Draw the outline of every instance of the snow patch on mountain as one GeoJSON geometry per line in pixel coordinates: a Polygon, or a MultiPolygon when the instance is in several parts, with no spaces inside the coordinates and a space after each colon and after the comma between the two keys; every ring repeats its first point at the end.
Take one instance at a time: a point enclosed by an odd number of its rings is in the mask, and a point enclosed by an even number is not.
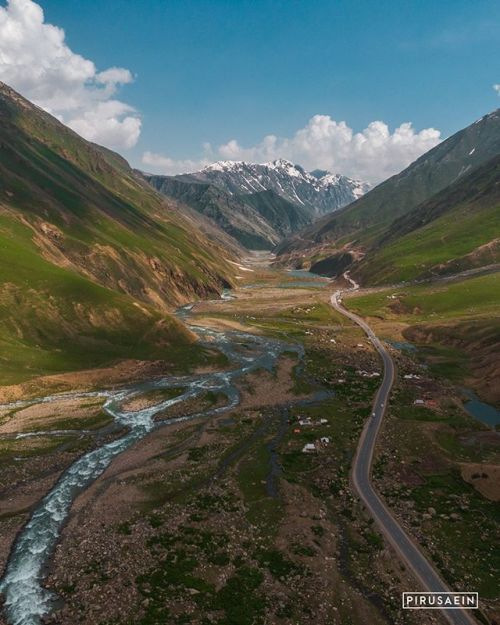
{"type": "Polygon", "coordinates": [[[207,166],[200,171],[181,175],[176,178],[209,183],[224,189],[227,193],[240,195],[267,190],[272,190],[291,202],[307,207],[317,216],[334,211],[358,199],[372,187],[368,183],[352,179],[342,175],[325,171],[306,172],[301,166],[284,159],[278,159],[274,161],[260,164],[241,161],[218,161],[207,166]]]}

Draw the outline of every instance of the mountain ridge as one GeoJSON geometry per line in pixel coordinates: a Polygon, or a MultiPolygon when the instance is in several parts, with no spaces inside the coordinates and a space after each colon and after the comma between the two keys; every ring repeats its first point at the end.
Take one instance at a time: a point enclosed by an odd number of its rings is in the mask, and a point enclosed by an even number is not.
{"type": "Polygon", "coordinates": [[[250,249],[271,249],[287,236],[311,223],[325,211],[335,210],[359,197],[369,187],[364,183],[352,180],[342,175],[323,172],[321,176],[310,174],[301,167],[283,159],[279,159],[270,163],[256,164],[243,161],[218,161],[197,172],[172,176],[153,175],[141,172],[145,179],[168,198],[177,200],[209,218],[241,244],[250,249]]]}
{"type": "Polygon", "coordinates": [[[313,268],[320,261],[320,270],[337,271],[337,260],[343,259],[338,270],[346,268],[378,243],[393,223],[490,160],[500,153],[500,109],[496,109],[456,133],[423,155],[404,170],[380,184],[358,200],[333,214],[323,217],[304,230],[279,244],[277,251],[281,263],[309,263],[313,268]]]}
{"type": "Polygon", "coordinates": [[[352,274],[361,280],[374,284],[397,280],[416,280],[449,275],[500,263],[500,158],[499,154],[461,177],[426,201],[394,221],[354,269],[352,274]]]}
{"type": "Polygon", "coordinates": [[[302,207],[291,203],[271,191],[266,190],[249,194],[230,194],[225,190],[211,183],[198,181],[194,182],[175,177],[151,176],[145,179],[157,190],[168,198],[179,202],[179,211],[185,212],[187,206],[210,220],[239,244],[247,248],[256,250],[271,249],[284,237],[298,229],[311,223],[310,214],[302,207]]]}
{"type": "Polygon", "coordinates": [[[261,164],[244,161],[220,161],[213,163],[198,171],[174,176],[178,178],[194,181],[210,182],[232,194],[244,194],[268,190],[272,190],[290,201],[310,208],[316,216],[336,210],[358,198],[370,188],[369,184],[340,175],[327,172],[319,178],[306,171],[303,167],[282,158],[261,164]]]}
{"type": "Polygon", "coordinates": [[[225,258],[236,257],[231,249],[207,238],[193,219],[179,214],[170,203],[136,175],[121,156],[84,140],[57,120],[0,82],[0,336],[2,376],[14,375],[28,377],[38,374],[110,363],[122,358],[171,358],[181,345],[186,356],[179,358],[179,364],[200,348],[192,348],[193,336],[169,313],[178,305],[197,298],[216,295],[231,284],[234,268],[225,258]]]}

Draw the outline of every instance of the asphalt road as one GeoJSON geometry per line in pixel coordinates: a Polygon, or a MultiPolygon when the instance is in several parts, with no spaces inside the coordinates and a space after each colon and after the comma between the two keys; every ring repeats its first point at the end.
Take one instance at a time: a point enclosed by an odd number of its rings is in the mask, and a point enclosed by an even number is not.
{"type": "MultiPolygon", "coordinates": [[[[377,435],[384,416],[395,374],[395,366],[390,354],[368,325],[362,318],[347,310],[341,305],[342,291],[337,291],[331,298],[332,306],[339,312],[358,324],[363,330],[380,355],[383,362],[384,374],[373,405],[372,415],[367,421],[361,435],[352,468],[351,478],[354,487],[384,535],[397,552],[404,563],[415,575],[421,583],[421,587],[408,588],[407,591],[421,591],[447,592],[451,589],[446,585],[414,541],[406,533],[379,496],[373,486],[371,479],[371,467],[377,435]]],[[[478,625],[470,610],[449,609],[441,611],[452,625],[478,625]]],[[[355,282],[346,276],[356,290],[357,286],[355,282]]]]}

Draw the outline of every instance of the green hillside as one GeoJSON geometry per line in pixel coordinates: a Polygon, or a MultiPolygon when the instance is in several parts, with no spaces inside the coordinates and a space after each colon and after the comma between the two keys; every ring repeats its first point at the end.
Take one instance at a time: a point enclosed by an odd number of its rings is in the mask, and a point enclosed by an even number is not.
{"type": "Polygon", "coordinates": [[[16,381],[43,373],[108,364],[120,358],[159,358],[176,361],[179,349],[186,348],[184,362],[191,360],[199,348],[191,346],[192,336],[168,313],[181,303],[218,292],[230,282],[232,269],[220,247],[209,241],[194,224],[181,216],[147,184],[136,177],[124,159],[106,149],[87,142],[0,82],[0,359],[0,383],[16,381]]]}
{"type": "MultiPolygon", "coordinates": [[[[393,221],[410,212],[418,206],[461,178],[500,154],[500,109],[487,115],[449,138],[422,156],[403,171],[382,183],[355,202],[331,215],[325,217],[281,244],[278,249],[279,255],[292,259],[304,255],[315,260],[321,260],[331,255],[333,261],[338,254],[351,250],[355,256],[369,248],[382,236],[393,221]]],[[[333,271],[336,262],[331,262],[333,271]]]]}
{"type": "Polygon", "coordinates": [[[367,316],[383,316],[389,318],[397,318],[415,321],[425,321],[431,317],[437,322],[460,319],[485,317],[494,318],[500,311],[500,271],[490,275],[482,276],[459,281],[444,282],[431,285],[405,286],[395,289],[388,289],[364,295],[355,295],[349,298],[349,307],[367,316]]]}
{"type": "Polygon", "coordinates": [[[500,155],[475,170],[393,223],[353,272],[366,284],[380,284],[426,278],[431,276],[452,274],[500,262],[500,155]]]}

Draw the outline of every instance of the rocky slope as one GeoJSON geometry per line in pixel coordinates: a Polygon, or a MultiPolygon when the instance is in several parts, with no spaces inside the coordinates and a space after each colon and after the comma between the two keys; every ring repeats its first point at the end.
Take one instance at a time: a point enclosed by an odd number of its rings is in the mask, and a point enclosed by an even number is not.
{"type": "Polygon", "coordinates": [[[277,243],[285,237],[299,230],[311,222],[311,215],[309,211],[301,206],[290,202],[273,190],[268,190],[245,195],[237,196],[243,201],[254,209],[267,223],[272,224],[273,229],[278,236],[277,243]]]}
{"type": "Polygon", "coordinates": [[[178,304],[199,297],[217,294],[231,281],[232,267],[225,259],[230,252],[207,238],[193,220],[182,216],[146,183],[138,178],[120,156],[86,141],[0,82],[0,324],[0,337],[3,371],[22,378],[36,373],[92,366],[121,357],[149,356],[158,358],[173,343],[187,345],[191,338],[168,313],[178,304]]]}
{"type": "Polygon", "coordinates": [[[290,222],[301,227],[311,224],[311,219],[305,210],[289,202],[270,191],[265,191],[266,199],[259,194],[241,195],[233,195],[211,184],[185,181],[165,176],[148,176],[147,179],[152,186],[168,198],[179,202],[179,210],[183,211],[186,207],[190,207],[210,220],[239,243],[249,249],[271,249],[285,236],[297,230],[290,227],[290,222]],[[273,219],[276,212],[281,210],[281,215],[286,214],[285,221],[273,219]],[[260,213],[267,210],[271,219],[260,213]]]}
{"type": "Polygon", "coordinates": [[[180,211],[185,213],[185,208],[189,207],[213,222],[222,230],[248,249],[271,249],[284,237],[311,223],[310,215],[304,208],[291,203],[272,191],[266,191],[245,195],[234,195],[212,184],[190,181],[166,176],[146,176],[147,181],[161,193],[170,199],[178,202],[180,211]]]}

